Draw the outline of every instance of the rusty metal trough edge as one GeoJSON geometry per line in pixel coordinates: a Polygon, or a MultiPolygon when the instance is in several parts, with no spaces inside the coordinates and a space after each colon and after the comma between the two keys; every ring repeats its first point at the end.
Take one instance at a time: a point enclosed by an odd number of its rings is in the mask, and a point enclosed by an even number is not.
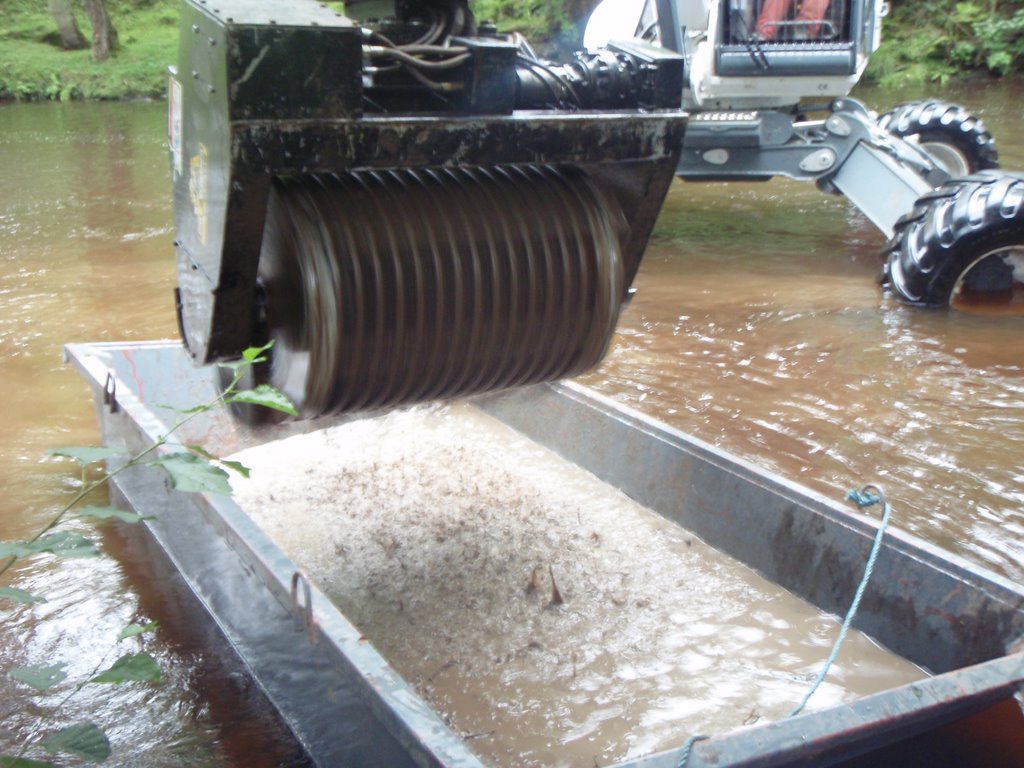
{"type": "MultiPolygon", "coordinates": [[[[148,528],[314,762],[322,766],[348,765],[481,766],[479,761],[316,587],[295,590],[296,567],[229,498],[172,492],[155,472],[142,470],[120,475],[116,491],[137,511],[160,516],[148,528]]],[[[859,577],[876,524],[822,497],[570,382],[478,398],[477,406],[586,469],[812,603],[834,612],[843,613],[859,577]],[[734,532],[743,524],[761,536],[739,541],[734,532]],[[810,552],[790,567],[792,551],[810,552]]],[[[688,766],[744,766],[829,765],[981,709],[1018,691],[1024,683],[1024,657],[1009,648],[1024,635],[1024,588],[898,530],[890,531],[857,625],[889,648],[939,674],[921,682],[796,718],[722,735],[696,745],[688,766]]],[[[209,370],[195,369],[177,342],[67,345],[65,354],[92,387],[105,443],[140,449],[166,433],[167,426],[138,395],[143,384],[189,382],[183,389],[213,390],[209,370]]],[[[679,749],[620,764],[640,768],[665,768],[678,762],[679,749]]],[[[688,735],[681,723],[680,744],[688,735]]]]}

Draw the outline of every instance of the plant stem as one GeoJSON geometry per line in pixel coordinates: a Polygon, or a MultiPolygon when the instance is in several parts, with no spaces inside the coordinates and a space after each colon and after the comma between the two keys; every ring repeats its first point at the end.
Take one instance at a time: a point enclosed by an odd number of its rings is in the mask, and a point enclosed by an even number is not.
{"type": "MultiPolygon", "coordinates": [[[[100,478],[84,487],[41,529],[27,542],[34,543],[60,523],[69,512],[91,493],[108,483],[112,479],[129,468],[139,465],[145,457],[167,444],[169,437],[199,415],[224,404],[225,398],[234,393],[243,375],[236,369],[231,383],[211,401],[183,418],[178,418],[173,426],[163,436],[119,467],[106,473],[100,478]]],[[[14,564],[19,559],[17,555],[12,555],[0,569],[1,578],[14,564]]],[[[86,467],[82,467],[82,482],[85,483],[86,467]]]]}

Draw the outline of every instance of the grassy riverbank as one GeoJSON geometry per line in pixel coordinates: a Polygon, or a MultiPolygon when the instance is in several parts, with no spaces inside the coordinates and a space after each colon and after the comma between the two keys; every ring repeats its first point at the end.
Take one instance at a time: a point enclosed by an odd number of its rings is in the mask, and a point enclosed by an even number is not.
{"type": "MultiPolygon", "coordinates": [[[[167,66],[176,60],[178,0],[106,0],[120,39],[120,48],[104,63],[93,62],[90,50],[64,51],[59,44],[55,25],[42,0],[4,0],[5,22],[0,31],[0,99],[120,99],[163,96],[167,66]]],[[[945,82],[962,76],[1019,74],[1024,63],[1024,10],[1018,2],[985,5],[955,0],[924,0],[918,3],[896,3],[885,23],[882,49],[873,56],[865,79],[891,87],[914,83],[945,82]]],[[[525,31],[534,43],[543,43],[544,30],[556,36],[577,33],[569,18],[584,18],[595,0],[559,0],[546,6],[546,14],[536,14],[529,0],[471,0],[478,17],[497,19],[501,28],[525,31]]],[[[83,12],[78,24],[87,37],[90,28],[83,12]]],[[[340,9],[344,3],[331,2],[340,9]]]]}
{"type": "MultiPolygon", "coordinates": [[[[0,99],[38,100],[101,99],[121,99],[162,96],[165,92],[167,67],[177,58],[177,40],[178,0],[107,0],[108,8],[120,38],[120,47],[107,62],[93,62],[90,50],[65,51],[60,46],[55,25],[42,0],[4,0],[5,22],[0,31],[0,99]]],[[[79,13],[78,23],[86,38],[91,33],[85,13],[79,13]]]]}

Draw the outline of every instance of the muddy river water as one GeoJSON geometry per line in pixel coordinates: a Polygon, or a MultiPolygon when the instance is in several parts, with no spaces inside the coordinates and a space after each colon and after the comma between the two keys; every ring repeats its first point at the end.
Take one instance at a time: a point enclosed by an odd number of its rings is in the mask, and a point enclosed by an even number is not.
{"type": "MultiPolygon", "coordinates": [[[[834,498],[867,481],[883,484],[894,504],[894,524],[1016,581],[1024,578],[1024,365],[1020,319],[910,310],[881,294],[875,282],[881,236],[842,199],[824,196],[811,186],[774,180],[766,184],[673,185],[609,358],[583,382],[627,404],[834,498]]],[[[0,370],[0,540],[30,535],[74,492],[71,468],[45,455],[50,448],[98,441],[87,388],[60,359],[63,342],[174,337],[172,232],[162,103],[123,105],[11,105],[0,107],[0,370]]],[[[51,563],[44,558],[19,567],[3,581],[47,596],[44,606],[0,606],[0,668],[63,660],[72,676],[86,676],[111,651],[118,630],[131,621],[160,619],[164,627],[144,644],[163,664],[169,684],[123,692],[84,689],[60,715],[70,723],[87,715],[105,724],[116,745],[110,764],[160,766],[298,765],[294,750],[264,711],[247,706],[244,679],[163,587],[139,576],[146,566],[111,533],[103,543],[118,557],[51,563]]],[[[998,140],[1004,167],[1024,168],[1023,94],[1017,85],[996,84],[943,94],[981,113],[998,140]]],[[[19,687],[3,674],[0,678],[0,751],[28,726],[32,712],[19,687]]],[[[920,95],[866,92],[860,96],[878,108],[920,95]]]]}

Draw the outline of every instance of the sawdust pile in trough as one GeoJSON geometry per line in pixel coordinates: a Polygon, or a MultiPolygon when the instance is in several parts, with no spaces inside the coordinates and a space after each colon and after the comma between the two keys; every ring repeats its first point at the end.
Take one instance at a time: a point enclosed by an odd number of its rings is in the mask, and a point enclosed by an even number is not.
{"type": "MultiPolygon", "coordinates": [[[[235,482],[237,501],[448,723],[490,765],[594,766],[679,745],[692,733],[720,733],[747,724],[782,718],[802,697],[829,651],[837,623],[586,473],[467,405],[423,407],[345,424],[253,448],[236,456],[252,469],[252,480],[235,482]]],[[[853,635],[828,680],[810,704],[814,709],[922,677],[922,671],[853,635]]]]}

